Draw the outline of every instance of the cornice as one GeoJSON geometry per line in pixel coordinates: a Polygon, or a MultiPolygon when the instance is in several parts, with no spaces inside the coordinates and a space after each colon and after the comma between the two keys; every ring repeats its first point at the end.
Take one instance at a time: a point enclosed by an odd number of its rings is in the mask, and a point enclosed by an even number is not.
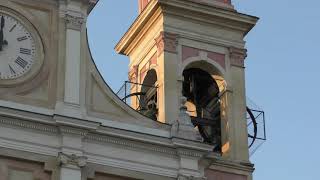
{"type": "Polygon", "coordinates": [[[60,127],[59,128],[59,129],[61,133],[61,134],[66,135],[73,135],[85,137],[88,133],[89,131],[84,129],[74,128],[72,127],[62,126],[60,127]]]}
{"type": "Polygon", "coordinates": [[[216,156],[212,155],[214,153],[211,153],[211,155],[209,155],[205,158],[210,159],[211,159],[211,162],[209,168],[212,169],[217,169],[214,167],[221,167],[229,169],[239,170],[240,171],[253,172],[255,168],[254,169],[254,164],[252,164],[249,162],[241,162],[232,160],[224,159],[220,156],[216,156]]]}
{"type": "MultiPolygon", "coordinates": [[[[161,14],[161,9],[158,4],[156,0],[152,0],[144,10],[135,20],[131,26],[128,30],[122,37],[115,47],[116,52],[121,54],[128,55],[131,51],[134,46],[133,44],[137,43],[142,36],[144,34],[140,32],[143,31],[141,30],[146,31],[149,29],[146,26],[151,19],[157,19],[161,14]],[[139,33],[141,33],[140,34],[139,38],[137,38],[139,33]]],[[[152,21],[151,24],[153,23],[152,21]]]]}
{"type": "Polygon", "coordinates": [[[220,37],[209,36],[209,35],[198,33],[191,33],[179,27],[174,27],[171,25],[167,25],[167,29],[171,32],[177,34],[179,34],[179,37],[181,40],[186,39],[186,40],[199,41],[199,42],[214,45],[219,46],[230,47],[234,47],[243,48],[245,42],[243,41],[236,41],[228,39],[223,39],[220,37]]]}
{"type": "Polygon", "coordinates": [[[207,180],[207,178],[205,177],[197,177],[189,176],[179,175],[177,179],[178,180],[207,180]]]}
{"type": "Polygon", "coordinates": [[[163,11],[164,15],[173,15],[179,17],[183,17],[189,20],[193,20],[199,22],[211,24],[218,25],[222,27],[243,31],[244,35],[245,35],[254,27],[257,22],[259,18],[257,17],[244,14],[222,8],[212,6],[208,6],[204,4],[194,2],[190,0],[159,0],[160,6],[164,6],[163,11]]]}
{"type": "Polygon", "coordinates": [[[47,125],[37,122],[29,122],[31,121],[17,119],[0,116],[0,124],[8,125],[10,126],[23,128],[37,130],[49,133],[57,134],[58,132],[58,130],[56,126],[51,125],[47,125]]]}
{"type": "Polygon", "coordinates": [[[155,0],[150,2],[150,3],[146,8],[137,18],[115,47],[116,52],[125,55],[129,55],[135,45],[139,40],[142,36],[137,36],[142,29],[148,29],[145,26],[151,18],[159,15],[163,16],[172,15],[185,18],[189,20],[193,20],[199,22],[217,25],[223,27],[240,31],[245,35],[254,27],[257,22],[259,18],[252,16],[240,13],[236,11],[226,9],[195,2],[188,0],[155,0]]]}
{"type": "Polygon", "coordinates": [[[55,121],[57,125],[66,126],[74,127],[76,128],[90,130],[97,130],[101,123],[90,121],[84,119],[80,119],[76,118],[63,116],[59,115],[54,115],[53,118],[55,121]]]}
{"type": "Polygon", "coordinates": [[[119,138],[114,137],[110,136],[106,136],[97,134],[88,134],[85,140],[90,141],[96,141],[106,143],[110,143],[112,144],[121,146],[125,148],[131,149],[135,149],[151,151],[159,153],[162,153],[166,155],[173,156],[177,156],[177,152],[173,147],[169,147],[161,146],[149,143],[135,141],[119,138]]]}

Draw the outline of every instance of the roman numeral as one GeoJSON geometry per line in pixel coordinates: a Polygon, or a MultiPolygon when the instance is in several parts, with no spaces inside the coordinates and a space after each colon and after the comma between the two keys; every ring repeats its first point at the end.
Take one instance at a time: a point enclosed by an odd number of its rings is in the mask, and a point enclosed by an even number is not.
{"type": "Polygon", "coordinates": [[[9,67],[11,74],[16,74],[16,73],[12,67],[11,66],[10,64],[9,67]]]}
{"type": "Polygon", "coordinates": [[[17,39],[19,42],[22,41],[27,40],[29,38],[26,36],[21,37],[17,38],[17,39]]]}
{"type": "Polygon", "coordinates": [[[31,50],[29,49],[24,48],[20,48],[20,53],[22,54],[31,55],[31,50]]]}
{"type": "Polygon", "coordinates": [[[8,31],[11,32],[15,29],[17,25],[16,24],[8,31]]]}
{"type": "Polygon", "coordinates": [[[17,64],[24,69],[28,64],[28,62],[23,59],[19,56],[15,61],[16,65],[17,64]]]}

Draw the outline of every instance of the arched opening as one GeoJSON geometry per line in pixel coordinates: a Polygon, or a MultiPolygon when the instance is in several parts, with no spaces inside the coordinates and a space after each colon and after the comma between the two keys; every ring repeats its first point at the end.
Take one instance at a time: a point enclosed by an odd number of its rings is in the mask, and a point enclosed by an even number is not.
{"type": "Polygon", "coordinates": [[[141,109],[140,112],[146,116],[154,120],[157,120],[158,113],[157,92],[156,81],[157,83],[157,75],[155,70],[153,69],[152,69],[148,71],[144,79],[141,87],[141,91],[144,95],[145,96],[141,97],[140,105],[141,109]]]}
{"type": "Polygon", "coordinates": [[[205,142],[214,145],[214,151],[221,152],[221,110],[220,91],[225,88],[220,87],[218,78],[217,81],[214,77],[219,77],[217,71],[214,71],[213,67],[210,64],[209,66],[203,63],[195,63],[187,67],[183,72],[184,81],[183,84],[182,93],[187,99],[186,105],[191,118],[194,125],[199,131],[205,142]]]}

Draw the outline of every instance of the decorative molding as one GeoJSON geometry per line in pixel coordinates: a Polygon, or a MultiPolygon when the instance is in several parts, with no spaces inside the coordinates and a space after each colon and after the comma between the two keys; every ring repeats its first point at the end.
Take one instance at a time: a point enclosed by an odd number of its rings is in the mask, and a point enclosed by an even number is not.
{"type": "Polygon", "coordinates": [[[71,127],[65,126],[60,126],[59,128],[61,133],[63,134],[67,134],[80,136],[85,137],[88,133],[89,131],[88,130],[71,127]]]}
{"type": "Polygon", "coordinates": [[[152,151],[160,153],[163,153],[172,156],[176,156],[177,154],[177,153],[173,148],[163,147],[155,145],[149,145],[145,143],[141,143],[134,141],[127,140],[108,136],[93,134],[88,134],[86,137],[86,139],[90,140],[103,142],[105,143],[109,143],[117,145],[123,146],[130,149],[138,149],[152,151]]]}
{"type": "Polygon", "coordinates": [[[214,170],[217,169],[213,167],[221,167],[229,169],[240,170],[238,171],[253,172],[254,170],[254,164],[249,163],[245,164],[241,162],[233,161],[221,158],[222,157],[212,157],[208,156],[205,158],[212,159],[213,159],[209,168],[214,170]]]}
{"type": "Polygon", "coordinates": [[[1,119],[0,117],[0,124],[3,124],[18,127],[22,128],[31,129],[47,132],[56,134],[58,133],[58,129],[54,126],[46,125],[39,123],[26,121],[24,120],[19,120],[11,118],[6,118],[2,117],[1,119]]]}
{"type": "Polygon", "coordinates": [[[182,175],[178,175],[178,176],[177,180],[207,180],[207,178],[205,177],[198,177],[188,176],[182,175]]]}
{"type": "Polygon", "coordinates": [[[85,15],[80,12],[71,10],[60,10],[60,17],[64,18],[66,25],[67,28],[79,31],[81,30],[82,26],[86,21],[85,15]]]}
{"type": "Polygon", "coordinates": [[[247,56],[247,50],[245,49],[243,49],[232,47],[229,48],[230,56],[230,62],[231,66],[244,67],[244,61],[247,56]]]}
{"type": "MultiPolygon", "coordinates": [[[[136,172],[140,172],[144,174],[148,174],[159,175],[159,176],[175,178],[177,177],[178,171],[177,167],[160,166],[155,164],[151,165],[150,163],[145,163],[141,162],[137,163],[138,162],[129,161],[125,159],[115,159],[111,157],[98,156],[92,155],[88,155],[88,165],[84,168],[90,167],[90,165],[94,164],[99,166],[100,167],[104,166],[104,168],[107,168],[112,171],[112,169],[116,168],[117,169],[122,169],[128,171],[136,172]]],[[[105,172],[104,170],[98,169],[96,169],[100,172],[105,172]]]]}
{"type": "Polygon", "coordinates": [[[172,141],[174,145],[177,150],[178,155],[181,157],[195,157],[198,159],[208,155],[210,153],[211,153],[214,147],[211,145],[205,143],[194,141],[187,140],[185,137],[185,139],[181,138],[177,138],[173,137],[172,140],[172,141]]]}
{"type": "Polygon", "coordinates": [[[74,154],[70,155],[66,154],[62,152],[59,152],[58,157],[58,161],[60,164],[60,165],[64,166],[73,165],[81,168],[82,167],[86,166],[87,162],[87,160],[88,158],[84,156],[78,156],[74,154]]]}
{"type": "Polygon", "coordinates": [[[194,157],[199,158],[203,157],[206,153],[207,152],[201,152],[203,153],[190,150],[187,150],[179,149],[178,152],[179,155],[182,156],[194,157]]]}
{"type": "Polygon", "coordinates": [[[155,39],[157,47],[158,56],[160,56],[164,51],[172,53],[177,53],[178,37],[178,35],[176,34],[165,32],[162,31],[158,37],[156,38],[155,39]]]}

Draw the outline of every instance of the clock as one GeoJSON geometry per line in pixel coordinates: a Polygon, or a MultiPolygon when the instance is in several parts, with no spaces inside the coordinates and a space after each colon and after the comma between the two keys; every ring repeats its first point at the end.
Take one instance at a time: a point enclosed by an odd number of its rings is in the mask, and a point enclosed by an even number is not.
{"type": "Polygon", "coordinates": [[[21,83],[26,81],[38,73],[43,63],[43,51],[42,42],[40,36],[37,32],[36,28],[32,25],[28,19],[13,10],[4,8],[0,8],[0,85],[11,85],[21,83]]]}

